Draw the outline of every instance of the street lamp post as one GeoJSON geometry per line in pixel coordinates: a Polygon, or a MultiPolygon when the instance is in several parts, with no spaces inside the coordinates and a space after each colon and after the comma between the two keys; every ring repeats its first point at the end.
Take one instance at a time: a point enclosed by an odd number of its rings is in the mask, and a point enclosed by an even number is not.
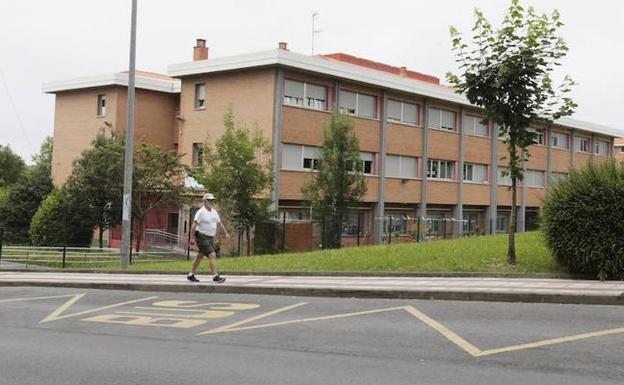
{"type": "Polygon", "coordinates": [[[121,269],[128,269],[130,257],[130,252],[132,247],[131,238],[131,221],[132,199],[133,161],[134,138],[135,118],[135,72],[136,38],[137,6],[137,0],[132,0],[131,31],[128,82],[128,96],[127,123],[125,139],[124,181],[123,192],[122,233],[121,262],[121,269]]]}

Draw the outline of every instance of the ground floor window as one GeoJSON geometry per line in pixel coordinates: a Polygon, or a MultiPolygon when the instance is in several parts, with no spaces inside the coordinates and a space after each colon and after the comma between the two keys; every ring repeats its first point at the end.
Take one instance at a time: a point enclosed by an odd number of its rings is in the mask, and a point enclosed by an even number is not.
{"type": "Polygon", "coordinates": [[[384,225],[384,229],[385,233],[400,234],[407,234],[408,227],[407,224],[408,219],[410,216],[408,212],[398,211],[387,211],[385,216],[384,225]]]}
{"type": "Polygon", "coordinates": [[[499,233],[505,233],[509,231],[509,213],[498,213],[496,223],[496,232],[499,233]]]}
{"type": "Polygon", "coordinates": [[[463,227],[462,233],[466,235],[475,234],[479,233],[478,227],[478,223],[479,213],[463,213],[463,223],[462,227],[463,227]]]}
{"type": "Polygon", "coordinates": [[[343,220],[342,227],[342,236],[358,236],[358,233],[361,237],[364,232],[364,213],[361,211],[353,211],[348,214],[343,220]]]}

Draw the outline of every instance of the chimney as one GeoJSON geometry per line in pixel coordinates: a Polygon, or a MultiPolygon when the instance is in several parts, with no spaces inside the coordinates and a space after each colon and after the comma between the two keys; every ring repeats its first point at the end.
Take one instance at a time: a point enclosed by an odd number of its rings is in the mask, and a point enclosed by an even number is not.
{"type": "Polygon", "coordinates": [[[402,66],[400,67],[399,76],[403,77],[407,77],[407,68],[404,66],[402,66]]]}
{"type": "Polygon", "coordinates": [[[195,61],[200,60],[204,60],[208,59],[208,49],[206,46],[206,40],[204,39],[197,39],[196,41],[196,45],[193,50],[193,60],[195,61]]]}
{"type": "Polygon", "coordinates": [[[287,42],[279,42],[278,45],[278,49],[283,50],[289,51],[288,50],[288,46],[287,42]]]}

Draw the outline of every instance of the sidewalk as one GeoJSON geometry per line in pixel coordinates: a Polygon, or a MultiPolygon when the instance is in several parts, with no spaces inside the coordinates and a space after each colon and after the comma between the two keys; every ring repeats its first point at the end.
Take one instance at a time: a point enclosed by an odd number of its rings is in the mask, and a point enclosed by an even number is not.
{"type": "Polygon", "coordinates": [[[146,274],[75,273],[67,272],[25,272],[7,271],[0,273],[0,286],[28,286],[155,291],[258,294],[341,297],[464,300],[519,302],[537,302],[624,305],[624,281],[605,282],[585,280],[509,278],[497,278],[413,277],[296,276],[236,275],[228,276],[225,284],[213,284],[208,275],[198,275],[201,283],[189,283],[184,275],[146,274]]]}

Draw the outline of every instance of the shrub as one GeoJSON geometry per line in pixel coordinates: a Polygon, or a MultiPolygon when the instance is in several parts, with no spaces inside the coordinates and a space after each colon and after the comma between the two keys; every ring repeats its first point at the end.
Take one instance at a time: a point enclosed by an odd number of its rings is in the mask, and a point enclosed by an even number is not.
{"type": "Polygon", "coordinates": [[[65,246],[85,247],[90,246],[92,236],[93,226],[90,222],[89,218],[85,218],[83,210],[76,204],[72,204],[64,191],[54,189],[41,204],[31,221],[30,230],[30,235],[33,245],[40,246],[65,246]]]}
{"type": "Polygon", "coordinates": [[[624,278],[624,167],[618,166],[614,160],[610,160],[602,165],[591,163],[582,170],[572,171],[568,179],[555,184],[548,195],[543,209],[542,226],[547,244],[559,264],[570,272],[595,275],[602,280],[610,278],[619,279],[624,278]]]}

